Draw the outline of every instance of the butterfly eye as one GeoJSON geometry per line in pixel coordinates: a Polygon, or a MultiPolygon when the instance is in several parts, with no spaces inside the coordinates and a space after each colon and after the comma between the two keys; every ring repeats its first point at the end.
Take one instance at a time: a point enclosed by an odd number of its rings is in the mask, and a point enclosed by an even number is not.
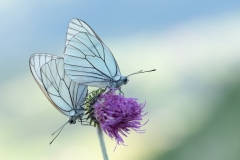
{"type": "Polygon", "coordinates": [[[70,125],[71,124],[75,124],[77,122],[75,121],[71,119],[72,120],[69,120],[70,125]]]}
{"type": "Polygon", "coordinates": [[[124,80],[124,84],[127,84],[128,80],[129,82],[128,78],[125,78],[124,80]]]}

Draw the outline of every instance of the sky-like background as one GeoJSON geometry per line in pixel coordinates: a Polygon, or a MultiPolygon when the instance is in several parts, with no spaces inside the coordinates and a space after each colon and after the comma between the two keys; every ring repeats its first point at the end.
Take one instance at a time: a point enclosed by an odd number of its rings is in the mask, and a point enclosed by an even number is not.
{"type": "Polygon", "coordinates": [[[122,88],[126,97],[137,97],[140,102],[146,102],[145,110],[149,113],[144,117],[150,121],[142,128],[147,129],[145,134],[132,133],[124,139],[127,146],[118,146],[114,153],[115,142],[105,135],[106,144],[110,159],[118,160],[122,159],[143,160],[240,160],[240,34],[240,0],[208,0],[196,1],[184,0],[180,1],[174,0],[123,1],[50,0],[35,1],[25,0],[20,1],[12,0],[0,0],[0,129],[0,159],[13,160],[50,160],[54,159],[63,160],[68,159],[101,160],[102,158],[95,128],[78,124],[66,126],[54,143],[49,148],[48,144],[52,139],[51,134],[68,120],[51,105],[41,91],[31,75],[28,62],[30,57],[33,53],[47,53],[61,56],[63,52],[66,32],[69,21],[73,18],[82,19],[90,25],[114,54],[124,76],[142,69],[147,70],[155,68],[157,72],[131,76],[128,84],[122,88]]]}

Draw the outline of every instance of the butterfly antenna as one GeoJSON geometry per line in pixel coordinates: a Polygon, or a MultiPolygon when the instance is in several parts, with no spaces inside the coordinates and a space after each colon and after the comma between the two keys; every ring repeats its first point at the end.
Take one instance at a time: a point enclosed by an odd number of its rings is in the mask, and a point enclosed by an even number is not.
{"type": "Polygon", "coordinates": [[[126,77],[128,77],[133,75],[136,74],[149,72],[156,71],[156,69],[152,69],[154,70],[145,71],[141,70],[137,72],[131,74],[126,77]]]}
{"type": "Polygon", "coordinates": [[[68,121],[57,130],[53,133],[51,134],[54,135],[57,131],[58,133],[50,143],[49,144],[50,146],[53,142],[58,136],[61,132],[62,130],[68,122],[68,121]],[[58,131],[59,131],[60,132],[58,132],[58,131]]]}

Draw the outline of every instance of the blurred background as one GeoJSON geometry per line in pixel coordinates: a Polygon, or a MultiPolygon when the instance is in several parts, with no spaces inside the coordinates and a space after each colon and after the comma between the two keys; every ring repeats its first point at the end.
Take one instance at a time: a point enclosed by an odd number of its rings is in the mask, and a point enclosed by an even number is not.
{"type": "Polygon", "coordinates": [[[105,138],[109,159],[118,160],[240,160],[240,0],[208,0],[196,1],[184,0],[180,1],[174,0],[123,1],[51,0],[34,1],[26,0],[0,0],[0,106],[0,159],[7,160],[67,160],[101,160],[102,157],[95,128],[87,126],[83,126],[79,123],[66,126],[60,135],[51,146],[47,146],[52,139],[51,134],[67,121],[67,117],[64,116],[53,107],[41,91],[31,75],[29,67],[29,57],[34,53],[48,53],[61,56],[63,52],[68,21],[73,18],[80,18],[90,25],[112,51],[120,67],[122,75],[126,75],[141,70],[158,69],[154,72],[132,76],[128,84],[122,88],[126,97],[137,97],[139,102],[146,102],[145,111],[149,113],[144,118],[150,121],[142,128],[147,130],[145,134],[132,133],[123,139],[128,146],[118,146],[115,152],[113,151],[116,143],[107,136],[105,138]]]}

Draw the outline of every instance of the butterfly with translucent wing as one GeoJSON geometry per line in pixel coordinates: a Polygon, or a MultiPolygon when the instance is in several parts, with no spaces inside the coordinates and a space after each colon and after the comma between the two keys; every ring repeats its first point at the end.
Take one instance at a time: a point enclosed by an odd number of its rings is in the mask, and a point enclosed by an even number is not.
{"type": "Polygon", "coordinates": [[[102,41],[92,28],[83,21],[78,19],[72,19],[69,24],[66,39],[66,46],[64,52],[64,65],[65,71],[67,75],[72,80],[80,84],[84,85],[97,87],[102,88],[108,87],[111,88],[116,88],[120,89],[120,87],[128,82],[128,77],[134,74],[149,72],[156,70],[145,71],[141,71],[131,74],[128,76],[121,76],[120,70],[116,61],[113,55],[106,45],[102,41]]]}
{"type": "MultiPolygon", "coordinates": [[[[48,54],[35,54],[30,57],[29,65],[30,63],[30,69],[34,78],[41,89],[47,98],[53,105],[53,106],[63,114],[69,117],[69,120],[61,127],[56,131],[59,131],[57,135],[50,143],[51,144],[54,140],[60,133],[61,131],[67,123],[75,124],[77,120],[82,122],[82,118],[84,113],[84,105],[85,99],[87,95],[87,86],[80,85],[68,78],[64,71],[63,64],[63,58],[56,56],[48,54]]],[[[56,132],[52,133],[55,134],[56,132]]]]}

